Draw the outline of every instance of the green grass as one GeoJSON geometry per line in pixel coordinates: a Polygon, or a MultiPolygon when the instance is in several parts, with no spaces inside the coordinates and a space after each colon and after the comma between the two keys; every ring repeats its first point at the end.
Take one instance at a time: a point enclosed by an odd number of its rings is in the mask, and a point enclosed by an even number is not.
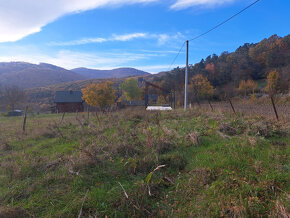
{"type": "Polygon", "coordinates": [[[83,203],[82,216],[136,217],[145,216],[203,217],[230,216],[256,217],[261,216],[281,216],[289,214],[289,172],[290,168],[289,157],[290,150],[289,125],[286,121],[279,123],[259,117],[233,117],[229,114],[193,111],[185,113],[181,111],[161,113],[150,113],[128,110],[99,115],[99,119],[92,116],[88,123],[84,114],[78,115],[78,121],[75,114],[65,116],[64,122],[59,126],[61,115],[42,115],[28,118],[26,134],[21,134],[21,118],[0,118],[0,216],[8,215],[17,217],[19,214],[38,217],[77,217],[83,203]],[[193,133],[198,138],[199,144],[189,137],[193,133]],[[166,165],[165,167],[152,171],[159,165],[166,165]],[[150,180],[146,182],[146,177],[153,172],[150,180]]]}

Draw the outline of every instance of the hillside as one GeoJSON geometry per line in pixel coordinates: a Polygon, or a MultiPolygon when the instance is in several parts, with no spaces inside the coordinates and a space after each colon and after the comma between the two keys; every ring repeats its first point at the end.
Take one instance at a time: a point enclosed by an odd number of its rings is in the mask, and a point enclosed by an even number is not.
{"type": "Polygon", "coordinates": [[[2,62],[0,65],[0,82],[2,86],[11,85],[17,86],[21,88],[26,88],[41,87],[63,83],[68,82],[87,79],[85,77],[78,74],[74,72],[67,70],[63,68],[52,65],[51,64],[41,63],[37,65],[23,62],[2,62]]]}
{"type": "Polygon", "coordinates": [[[89,79],[96,79],[115,78],[122,78],[132,76],[134,76],[149,75],[149,73],[139,70],[132,68],[119,68],[111,70],[102,70],[83,68],[78,68],[70,70],[74,72],[75,72],[89,79]]]}
{"type": "MultiPolygon", "coordinates": [[[[290,35],[283,37],[274,35],[257,43],[246,43],[238,48],[233,52],[224,52],[219,55],[213,54],[203,59],[198,63],[189,66],[189,82],[194,75],[201,74],[208,79],[215,89],[214,97],[218,99],[224,96],[232,97],[238,95],[237,90],[241,81],[250,79],[256,81],[258,84],[258,90],[262,91],[268,74],[272,71],[278,71],[279,75],[279,86],[281,92],[286,93],[289,91],[290,77],[290,35]]],[[[155,76],[153,80],[156,84],[160,84],[164,88],[168,90],[175,90],[177,93],[177,97],[181,102],[184,88],[184,68],[176,68],[168,72],[163,72],[155,76]]],[[[194,101],[196,99],[191,98],[190,101],[194,101]]]]}
{"type": "Polygon", "coordinates": [[[83,80],[93,79],[122,78],[133,76],[146,75],[150,75],[149,73],[132,68],[121,68],[110,70],[98,70],[83,68],[77,68],[72,70],[68,70],[57,66],[45,63],[37,64],[39,65],[23,62],[0,62],[0,85],[5,86],[10,85],[17,86],[24,89],[27,89],[58,85],[59,84],[78,81],[83,80]]]}
{"type": "Polygon", "coordinates": [[[251,117],[233,117],[232,113],[210,112],[206,110],[195,110],[186,112],[182,110],[163,113],[151,113],[136,109],[110,113],[98,114],[98,118],[92,115],[88,121],[86,114],[65,114],[64,121],[60,122],[62,115],[45,115],[28,117],[26,135],[19,132],[23,118],[10,118],[0,117],[0,217],[207,217],[289,217],[289,194],[290,190],[289,157],[289,122],[284,121],[276,122],[262,115],[251,117]]]}
{"type": "MultiPolygon", "coordinates": [[[[28,101],[30,106],[35,109],[39,111],[39,106],[43,105],[42,106],[41,108],[47,110],[53,103],[54,98],[55,94],[56,91],[65,90],[80,90],[85,87],[89,84],[94,83],[100,83],[106,81],[106,79],[92,79],[88,80],[83,80],[71,82],[63,83],[55,85],[51,85],[46,87],[40,87],[36,88],[26,89],[26,93],[28,97],[28,101]]],[[[110,79],[113,83],[118,84],[124,81],[124,77],[123,79],[110,79]]]]}

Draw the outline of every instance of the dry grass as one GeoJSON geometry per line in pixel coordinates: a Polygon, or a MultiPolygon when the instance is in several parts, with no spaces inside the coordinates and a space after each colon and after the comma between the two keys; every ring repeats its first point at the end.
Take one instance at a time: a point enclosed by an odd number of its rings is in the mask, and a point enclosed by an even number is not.
{"type": "Polygon", "coordinates": [[[81,206],[83,217],[95,216],[166,217],[206,217],[225,216],[230,217],[253,216],[285,216],[288,210],[287,203],[289,188],[287,181],[289,169],[289,124],[286,119],[278,122],[271,118],[256,116],[234,116],[230,113],[220,113],[199,109],[192,110],[185,113],[181,110],[162,113],[149,113],[142,110],[128,110],[103,114],[87,120],[85,114],[67,114],[60,125],[61,115],[43,115],[36,117],[28,117],[26,134],[20,132],[22,118],[1,118],[0,127],[0,214],[17,214],[21,209],[26,214],[38,217],[76,217],[81,206]],[[165,167],[155,172],[156,166],[165,165],[165,167]],[[87,200],[83,203],[84,194],[88,189],[87,200]],[[124,189],[128,197],[124,196],[124,189]]]}

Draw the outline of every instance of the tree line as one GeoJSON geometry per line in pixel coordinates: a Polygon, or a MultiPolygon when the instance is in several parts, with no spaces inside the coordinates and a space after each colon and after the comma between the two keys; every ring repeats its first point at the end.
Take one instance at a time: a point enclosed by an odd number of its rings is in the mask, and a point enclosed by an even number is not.
{"type": "Polygon", "coordinates": [[[25,102],[26,98],[26,95],[24,90],[16,86],[7,86],[3,87],[0,83],[0,101],[2,104],[3,106],[3,102],[6,106],[6,110],[12,110],[12,111],[16,109],[20,106],[21,103],[25,102]]]}
{"type": "MultiPolygon", "coordinates": [[[[221,100],[235,96],[241,96],[245,98],[250,95],[251,98],[256,98],[256,93],[268,93],[272,96],[277,93],[288,93],[290,81],[290,35],[283,37],[275,35],[256,44],[246,43],[238,48],[234,53],[224,52],[219,56],[215,54],[209,56],[198,63],[189,66],[189,84],[188,89],[190,102],[198,102],[204,100],[221,100]]],[[[143,85],[138,84],[138,79],[130,78],[119,84],[115,84],[109,81],[97,84],[91,84],[82,89],[83,99],[89,105],[100,108],[104,110],[117,102],[124,100],[137,100],[144,99],[145,90],[143,85]]],[[[184,68],[178,67],[170,71],[153,77],[150,81],[164,89],[175,93],[176,100],[178,104],[183,105],[184,91],[184,68]]],[[[0,100],[7,105],[7,110],[14,110],[19,104],[25,100],[25,91],[15,86],[0,87],[0,100]]],[[[158,94],[158,103],[164,103],[168,102],[168,95],[160,90],[150,87],[149,92],[158,94]]]]}
{"type": "MultiPolygon", "coordinates": [[[[274,35],[269,38],[262,41],[256,44],[252,44],[246,43],[238,48],[234,53],[224,52],[218,56],[215,54],[209,56],[205,59],[202,59],[199,63],[189,66],[189,81],[193,84],[192,80],[198,75],[199,78],[203,77],[207,79],[214,89],[213,98],[221,100],[225,97],[232,97],[238,95],[248,95],[251,91],[264,92],[268,91],[265,88],[267,76],[272,72],[276,74],[280,93],[286,93],[289,91],[290,77],[290,35],[283,37],[274,35]]],[[[153,82],[160,85],[165,89],[175,91],[177,94],[178,100],[182,102],[184,93],[184,68],[178,67],[168,72],[165,72],[163,76],[153,78],[153,82]]],[[[192,101],[196,97],[196,93],[190,96],[192,101]]],[[[193,90],[189,88],[189,92],[193,92],[193,90]]],[[[203,98],[207,96],[199,96],[203,98]]]]}

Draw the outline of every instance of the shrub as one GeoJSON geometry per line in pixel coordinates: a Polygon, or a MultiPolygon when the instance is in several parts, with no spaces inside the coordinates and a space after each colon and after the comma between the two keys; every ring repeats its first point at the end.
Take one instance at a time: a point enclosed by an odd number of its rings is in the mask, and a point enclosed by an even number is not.
{"type": "Polygon", "coordinates": [[[149,154],[144,157],[137,160],[137,172],[143,173],[147,173],[152,171],[154,168],[155,166],[156,168],[157,162],[155,156],[151,154],[149,154]]]}
{"type": "Polygon", "coordinates": [[[269,121],[261,121],[257,123],[252,123],[254,124],[250,125],[250,130],[249,134],[252,135],[261,136],[266,138],[275,137],[286,136],[287,134],[287,132],[283,130],[279,124],[272,123],[269,121]]]}
{"type": "Polygon", "coordinates": [[[172,154],[168,154],[161,156],[159,160],[160,164],[165,165],[170,168],[176,170],[183,170],[185,167],[187,163],[185,157],[183,155],[176,153],[172,154]]]}
{"type": "Polygon", "coordinates": [[[140,150],[139,152],[134,145],[130,144],[120,144],[118,145],[114,148],[113,153],[114,154],[118,156],[125,157],[132,157],[136,155],[140,154],[140,150]]]}
{"type": "Polygon", "coordinates": [[[175,147],[175,146],[172,142],[162,139],[161,139],[157,142],[156,149],[156,150],[158,154],[162,154],[172,151],[175,147]]]}

